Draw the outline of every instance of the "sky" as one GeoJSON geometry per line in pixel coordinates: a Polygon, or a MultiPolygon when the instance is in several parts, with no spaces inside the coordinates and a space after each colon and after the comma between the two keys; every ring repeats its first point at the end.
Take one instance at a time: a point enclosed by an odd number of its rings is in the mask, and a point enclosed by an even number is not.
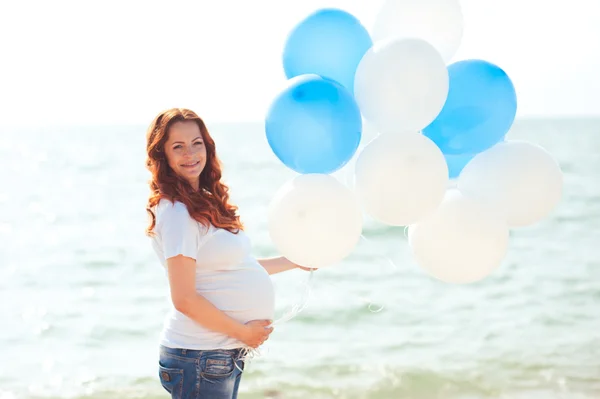
{"type": "MultiPolygon", "coordinates": [[[[286,82],[281,57],[286,36],[292,28],[311,12],[324,7],[338,7],[352,13],[370,30],[383,0],[253,0],[184,1],[124,0],[84,1],[76,0],[30,1],[1,1],[0,13],[0,125],[75,125],[148,124],[159,111],[172,107],[192,108],[206,120],[213,122],[262,121],[271,102],[286,82]]],[[[600,115],[600,0],[590,0],[461,0],[465,29],[460,48],[453,60],[479,58],[496,63],[509,74],[517,90],[518,117],[600,115]]]]}

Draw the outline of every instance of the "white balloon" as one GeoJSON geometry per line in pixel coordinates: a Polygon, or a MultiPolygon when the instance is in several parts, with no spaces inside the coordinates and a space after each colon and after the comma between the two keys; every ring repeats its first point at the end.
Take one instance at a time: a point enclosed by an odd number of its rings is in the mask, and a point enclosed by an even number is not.
{"type": "Polygon", "coordinates": [[[439,208],[427,218],[417,224],[410,226],[408,233],[408,241],[417,264],[432,276],[447,283],[462,284],[471,283],[481,280],[491,274],[501,263],[507,253],[509,238],[509,230],[502,216],[494,209],[472,198],[465,196],[458,190],[453,189],[448,191],[439,208]]]}
{"type": "Polygon", "coordinates": [[[270,236],[278,250],[291,261],[303,266],[315,268],[333,265],[349,255],[360,239],[362,231],[362,214],[354,193],[333,177],[325,174],[304,174],[295,177],[280,188],[271,202],[268,217],[268,223],[270,236]]]}
{"type": "Polygon", "coordinates": [[[533,224],[543,219],[550,214],[560,201],[563,188],[563,177],[559,164],[546,150],[538,145],[524,141],[513,140],[499,143],[487,150],[475,156],[463,169],[458,179],[458,188],[465,194],[489,203],[504,212],[509,227],[519,227],[533,224]]]}
{"type": "Polygon", "coordinates": [[[428,126],[439,114],[448,96],[449,78],[446,66],[439,53],[428,43],[419,39],[406,39],[402,40],[393,40],[375,44],[362,58],[357,68],[354,88],[355,98],[365,119],[381,132],[418,131],[428,126]]]}
{"type": "Polygon", "coordinates": [[[435,210],[442,201],[449,181],[447,165],[443,154],[433,141],[419,133],[396,134],[384,133],[370,142],[358,156],[355,169],[355,188],[366,213],[382,223],[399,226],[415,223],[435,210]]]}
{"type": "Polygon", "coordinates": [[[436,48],[443,58],[447,62],[455,55],[462,41],[464,20],[459,0],[387,0],[378,13],[371,33],[373,41],[378,41],[393,37],[400,38],[420,38],[430,43],[436,48]]]}

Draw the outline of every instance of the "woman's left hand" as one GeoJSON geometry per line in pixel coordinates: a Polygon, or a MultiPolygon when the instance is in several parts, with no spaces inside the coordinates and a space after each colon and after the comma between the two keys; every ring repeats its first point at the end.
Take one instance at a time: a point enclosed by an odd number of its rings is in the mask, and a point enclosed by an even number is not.
{"type": "Polygon", "coordinates": [[[300,265],[294,264],[296,268],[303,269],[301,270],[308,271],[316,271],[317,269],[318,268],[313,268],[305,267],[300,265]]]}
{"type": "Polygon", "coordinates": [[[271,275],[282,272],[295,269],[297,268],[306,271],[314,271],[318,269],[302,266],[297,264],[282,256],[276,258],[258,259],[258,261],[267,271],[269,275],[271,275]]]}

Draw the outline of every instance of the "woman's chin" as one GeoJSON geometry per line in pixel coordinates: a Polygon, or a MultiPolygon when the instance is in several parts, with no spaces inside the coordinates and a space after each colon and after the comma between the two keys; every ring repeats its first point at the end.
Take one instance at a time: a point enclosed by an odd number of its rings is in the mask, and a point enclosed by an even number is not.
{"type": "Polygon", "coordinates": [[[200,177],[200,173],[198,172],[187,171],[179,173],[180,178],[182,178],[192,183],[194,183],[198,181],[200,177]]]}

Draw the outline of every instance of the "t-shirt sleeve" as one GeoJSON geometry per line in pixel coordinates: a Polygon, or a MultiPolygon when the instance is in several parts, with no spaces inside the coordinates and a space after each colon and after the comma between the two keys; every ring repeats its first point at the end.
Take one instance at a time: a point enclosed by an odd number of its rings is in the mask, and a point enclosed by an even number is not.
{"type": "Polygon", "coordinates": [[[198,224],[189,214],[184,204],[178,202],[174,204],[168,203],[157,218],[157,229],[162,241],[162,248],[165,259],[181,255],[191,258],[196,259],[199,245],[200,234],[198,224]]]}

